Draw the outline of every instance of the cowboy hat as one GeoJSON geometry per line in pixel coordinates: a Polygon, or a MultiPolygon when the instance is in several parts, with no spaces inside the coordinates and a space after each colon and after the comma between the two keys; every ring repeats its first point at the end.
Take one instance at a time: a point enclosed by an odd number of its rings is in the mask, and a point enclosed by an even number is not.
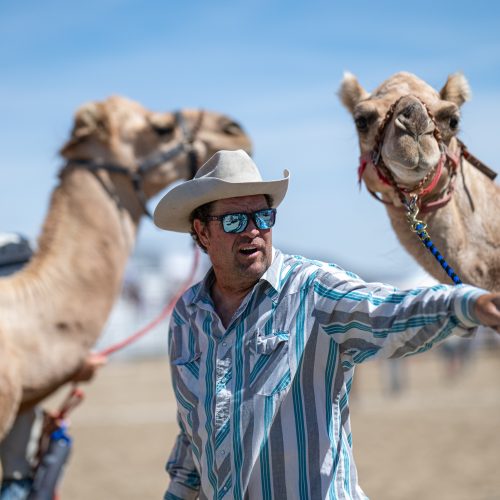
{"type": "Polygon", "coordinates": [[[270,195],[273,200],[273,208],[277,207],[283,199],[288,188],[289,172],[284,170],[284,179],[269,181],[263,181],[258,168],[246,152],[240,149],[235,151],[221,150],[214,154],[197,172],[194,178],[179,185],[170,190],[159,202],[154,212],[154,223],[159,227],[166,230],[189,233],[191,231],[190,214],[198,207],[204,204],[218,200],[236,197],[256,195],[270,195]]]}

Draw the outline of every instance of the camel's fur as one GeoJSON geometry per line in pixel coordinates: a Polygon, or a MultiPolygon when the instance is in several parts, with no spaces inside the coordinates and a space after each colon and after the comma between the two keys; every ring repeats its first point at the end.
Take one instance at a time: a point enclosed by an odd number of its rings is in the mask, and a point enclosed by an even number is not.
{"type": "MultiPolygon", "coordinates": [[[[438,144],[433,133],[433,126],[426,109],[420,102],[424,103],[435,119],[443,140],[451,152],[459,151],[456,138],[461,105],[470,98],[470,88],[463,74],[451,74],[440,93],[412,74],[401,72],[390,77],[371,93],[364,90],[352,74],[346,74],[339,90],[340,99],[353,116],[357,127],[361,154],[365,154],[373,149],[377,131],[390,106],[400,97],[405,96],[397,105],[383,137],[382,158],[397,183],[403,187],[412,188],[436,165],[440,155],[438,144]]],[[[462,158],[458,169],[455,190],[449,203],[434,211],[420,215],[428,224],[428,231],[436,246],[464,282],[491,290],[500,291],[500,187],[462,158]]],[[[400,241],[410,254],[433,276],[440,281],[449,283],[449,279],[431,254],[422,245],[415,234],[410,231],[401,202],[393,187],[385,184],[380,180],[372,164],[368,164],[362,178],[369,189],[380,194],[384,200],[391,203],[386,207],[393,227],[400,241]]],[[[424,201],[434,201],[447,182],[449,170],[445,169],[443,176],[434,190],[426,196],[424,201]]]]}
{"type": "MultiPolygon", "coordinates": [[[[71,168],[65,171],[59,184],[53,192],[48,213],[39,242],[39,250],[24,269],[11,277],[0,278],[0,439],[9,430],[20,405],[28,406],[48,395],[70,379],[80,366],[102,330],[120,288],[125,264],[133,246],[142,210],[128,177],[101,171],[95,174],[80,168],[71,168]]],[[[82,106],[76,113],[72,135],[60,152],[65,160],[84,159],[109,162],[136,169],[139,161],[153,152],[168,149],[179,142],[182,134],[171,113],[152,113],[135,102],[119,97],[113,97],[101,102],[95,102],[82,106]]],[[[219,149],[244,149],[250,152],[250,141],[238,124],[223,115],[205,111],[194,145],[200,164],[219,149]]],[[[189,176],[187,156],[183,153],[148,174],[145,180],[144,191],[149,198],[174,181],[189,176]]],[[[193,128],[201,115],[197,110],[183,110],[187,126],[193,128]]]]}

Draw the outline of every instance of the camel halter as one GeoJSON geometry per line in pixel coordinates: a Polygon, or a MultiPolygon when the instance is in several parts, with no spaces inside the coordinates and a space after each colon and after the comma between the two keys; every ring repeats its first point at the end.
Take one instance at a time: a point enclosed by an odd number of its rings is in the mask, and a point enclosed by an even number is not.
{"type": "Polygon", "coordinates": [[[200,111],[196,123],[190,130],[182,113],[178,111],[174,113],[176,127],[180,128],[182,134],[181,138],[176,145],[166,150],[153,153],[145,158],[139,163],[136,171],[132,171],[123,165],[108,163],[95,162],[91,160],[71,160],[60,170],[59,175],[60,179],[67,169],[72,168],[83,168],[92,172],[96,172],[100,170],[104,170],[111,173],[117,173],[129,177],[135,191],[144,214],[152,220],[152,216],[147,207],[147,200],[143,188],[144,177],[151,171],[157,168],[163,163],[171,160],[184,153],[186,154],[188,161],[191,180],[194,176],[199,166],[199,160],[198,155],[194,146],[194,142],[203,122],[204,112],[200,111]]]}
{"type": "MultiPolygon", "coordinates": [[[[428,115],[434,126],[434,136],[439,146],[441,153],[438,163],[418,184],[411,188],[406,188],[399,185],[384,162],[382,156],[382,150],[386,127],[391,119],[400,100],[406,96],[400,96],[390,107],[378,128],[373,149],[360,156],[360,164],[358,168],[358,181],[360,185],[365,168],[370,164],[374,167],[380,180],[385,184],[393,187],[405,207],[407,203],[406,196],[417,196],[417,203],[421,212],[428,212],[446,205],[453,195],[456,173],[462,159],[465,158],[472,165],[493,181],[496,177],[496,173],[468,151],[464,143],[456,137],[459,148],[458,154],[450,151],[443,141],[435,119],[433,115],[425,103],[415,96],[426,110],[428,115]],[[421,197],[432,192],[441,177],[443,165],[447,167],[450,173],[447,184],[442,190],[438,199],[430,202],[424,202],[421,197]]],[[[384,204],[394,205],[382,199],[374,191],[369,190],[371,195],[384,204]]]]}
{"type": "MultiPolygon", "coordinates": [[[[375,138],[375,144],[372,150],[360,156],[360,164],[358,168],[358,181],[360,185],[365,168],[370,164],[374,167],[380,180],[385,184],[391,186],[396,192],[403,205],[407,206],[407,196],[412,197],[416,196],[420,211],[424,212],[437,209],[449,202],[454,189],[454,182],[461,157],[450,151],[444,143],[435,120],[425,103],[418,99],[426,110],[434,126],[433,134],[441,150],[440,158],[436,166],[415,186],[408,188],[399,185],[386,165],[382,157],[382,151],[386,128],[392,117],[399,102],[405,96],[401,96],[389,108],[377,131],[375,138]],[[432,192],[438,183],[443,171],[443,167],[447,167],[449,171],[448,183],[442,191],[439,199],[428,203],[423,202],[422,197],[432,192]]],[[[369,189],[371,195],[384,204],[393,204],[382,199],[373,191],[369,189]]]]}
{"type": "MultiPolygon", "coordinates": [[[[416,219],[419,211],[431,210],[445,205],[451,197],[454,187],[454,181],[459,162],[458,158],[449,151],[443,141],[434,117],[424,102],[419,100],[426,110],[434,126],[433,134],[439,146],[441,153],[438,163],[417,185],[409,189],[399,185],[386,165],[382,157],[382,149],[386,128],[394,113],[397,105],[404,96],[400,96],[389,108],[377,131],[374,148],[369,152],[361,156],[358,171],[358,179],[360,184],[365,169],[370,162],[373,166],[382,182],[393,187],[406,210],[406,216],[411,230],[417,234],[423,244],[433,255],[455,284],[461,284],[462,282],[437,249],[426,231],[427,226],[422,220],[416,219]],[[442,173],[442,169],[445,165],[449,167],[449,178],[442,197],[430,204],[422,204],[421,197],[431,192],[436,186],[442,173]]],[[[382,199],[374,191],[368,190],[376,199],[387,204],[394,205],[382,199]]]]}
{"type": "MultiPolygon", "coordinates": [[[[415,186],[409,189],[398,185],[392,174],[384,162],[382,156],[382,149],[386,128],[393,115],[397,105],[404,96],[400,96],[389,108],[377,131],[374,148],[360,157],[360,164],[358,168],[358,179],[360,186],[364,171],[369,164],[373,165],[381,181],[394,188],[406,211],[406,216],[411,230],[416,233],[422,243],[432,254],[455,284],[461,284],[462,282],[455,272],[449,265],[435,246],[427,232],[427,223],[417,218],[419,212],[427,212],[438,209],[448,203],[453,193],[455,180],[458,167],[464,157],[472,165],[492,180],[494,180],[497,174],[469,152],[463,142],[457,138],[459,149],[459,154],[451,153],[444,143],[435,119],[425,103],[419,100],[426,110],[435,127],[433,133],[441,152],[440,158],[435,168],[415,186]],[[421,197],[432,192],[436,186],[442,173],[443,166],[448,167],[449,175],[447,184],[440,194],[439,199],[429,202],[423,202],[421,197]]],[[[382,199],[373,190],[368,191],[380,202],[394,206],[393,204],[382,199]]]]}

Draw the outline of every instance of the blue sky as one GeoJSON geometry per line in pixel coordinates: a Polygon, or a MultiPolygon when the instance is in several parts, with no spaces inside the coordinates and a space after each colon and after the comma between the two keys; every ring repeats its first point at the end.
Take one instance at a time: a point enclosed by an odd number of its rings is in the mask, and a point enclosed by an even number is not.
{"type": "MultiPolygon", "coordinates": [[[[112,94],[123,94],[156,111],[191,107],[201,107],[227,113],[241,122],[253,139],[256,161],[266,179],[279,178],[286,167],[292,174],[289,193],[279,212],[273,241],[285,250],[339,262],[353,271],[381,278],[415,272],[417,268],[394,237],[384,209],[355,184],[358,149],[355,131],[348,113],[341,106],[336,95],[344,70],[352,71],[369,91],[398,70],[411,71],[440,89],[449,74],[461,70],[470,82],[474,98],[463,107],[462,138],[473,153],[498,171],[497,148],[500,105],[500,4],[492,1],[420,1],[411,8],[400,2],[207,1],[203,2],[112,0],[17,2],[0,1],[0,172],[1,200],[0,231],[19,230],[34,239],[38,235],[60,163],[56,153],[68,136],[74,110],[85,101],[103,99],[112,94]]],[[[139,246],[155,245],[163,252],[184,252],[190,243],[187,236],[163,233],[144,220],[139,234],[139,246]]]]}

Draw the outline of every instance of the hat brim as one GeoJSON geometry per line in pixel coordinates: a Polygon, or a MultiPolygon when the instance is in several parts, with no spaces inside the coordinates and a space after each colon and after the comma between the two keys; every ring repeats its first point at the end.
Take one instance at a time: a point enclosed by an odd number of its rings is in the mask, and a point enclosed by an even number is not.
{"type": "Polygon", "coordinates": [[[288,188],[289,174],[288,170],[284,170],[284,178],[272,181],[244,182],[239,183],[226,181],[211,177],[195,179],[185,182],[171,189],[160,201],[154,211],[154,224],[163,229],[178,232],[189,233],[191,230],[190,215],[197,207],[217,200],[243,196],[262,195],[271,195],[274,209],[283,201],[288,188]]]}

